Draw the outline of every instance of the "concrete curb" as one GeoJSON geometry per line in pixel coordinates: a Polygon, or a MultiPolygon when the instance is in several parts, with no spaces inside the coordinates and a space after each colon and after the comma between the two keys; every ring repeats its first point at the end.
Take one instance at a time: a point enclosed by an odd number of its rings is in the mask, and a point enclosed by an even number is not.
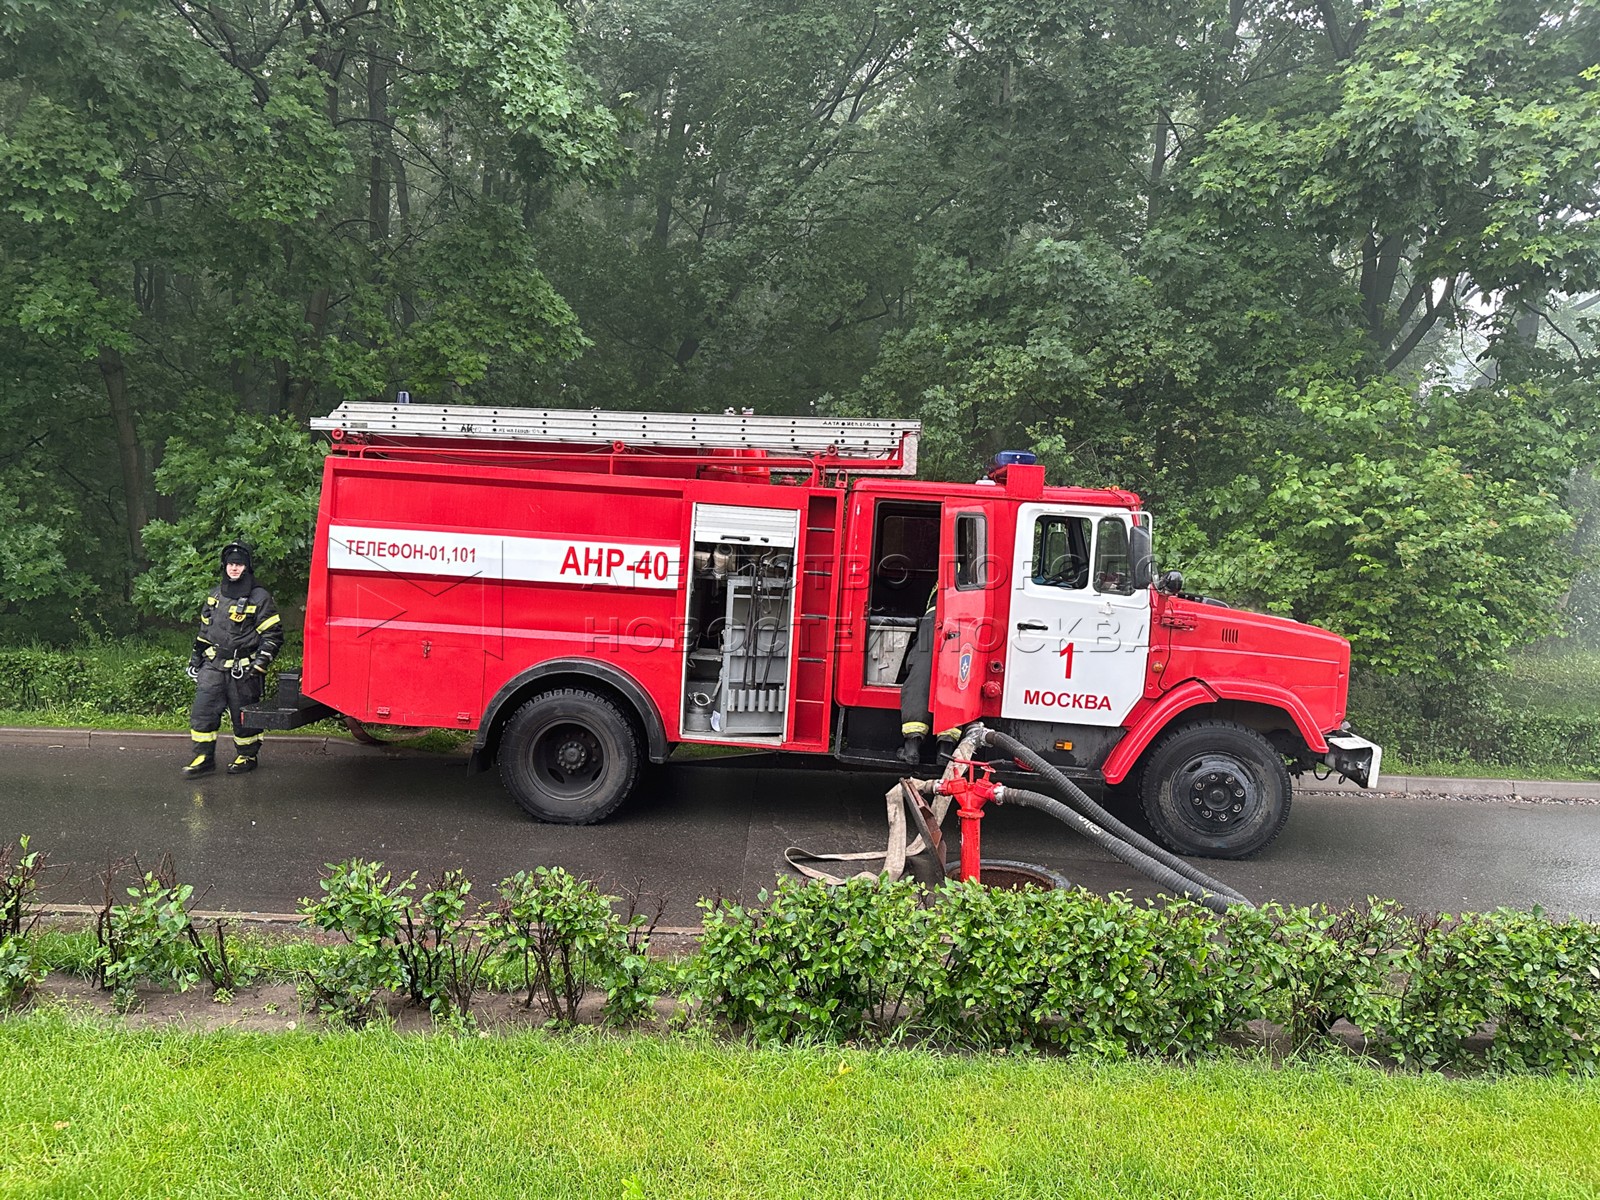
{"type": "MultiPolygon", "coordinates": [[[[1393,794],[1515,797],[1547,799],[1600,801],[1600,781],[1548,781],[1438,777],[1382,776],[1378,791],[1393,794]]],[[[1349,783],[1331,779],[1317,780],[1307,775],[1295,780],[1295,790],[1300,792],[1363,794],[1363,790],[1349,783]]]]}
{"type": "MultiPolygon", "coordinates": [[[[1380,786],[1381,792],[1399,794],[1475,796],[1512,796],[1547,799],[1600,801],[1600,781],[1554,781],[1384,776],[1380,786]]],[[[111,731],[64,728],[34,728],[0,727],[0,745],[77,750],[94,749],[166,750],[176,755],[189,743],[186,733],[111,731]]],[[[421,751],[401,746],[368,746],[338,737],[268,734],[273,752],[336,756],[374,755],[442,757],[438,752],[421,751]]],[[[1306,775],[1297,780],[1294,787],[1300,792],[1362,794],[1363,790],[1334,778],[1318,780],[1306,775]]]]}
{"type": "MultiPolygon", "coordinates": [[[[133,731],[109,731],[63,728],[34,728],[0,727],[0,746],[23,746],[66,750],[113,749],[161,750],[180,755],[191,739],[183,733],[133,731]]],[[[274,752],[336,756],[368,755],[446,757],[450,755],[402,746],[370,746],[337,737],[269,734],[267,743],[274,752]]]]}

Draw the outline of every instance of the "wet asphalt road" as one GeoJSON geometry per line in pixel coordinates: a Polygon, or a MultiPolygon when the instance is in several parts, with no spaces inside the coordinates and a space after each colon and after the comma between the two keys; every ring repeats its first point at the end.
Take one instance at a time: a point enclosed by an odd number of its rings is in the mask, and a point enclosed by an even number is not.
{"type": "MultiPolygon", "coordinates": [[[[783,869],[783,848],[794,843],[816,850],[872,849],[884,842],[886,776],[772,766],[770,761],[654,767],[635,798],[605,825],[577,828],[541,825],[524,817],[491,773],[468,776],[459,760],[384,753],[335,756],[278,751],[269,741],[257,774],[189,782],[177,776],[182,752],[0,746],[0,838],[28,832],[53,863],[43,900],[59,904],[100,902],[102,870],[109,859],[135,853],[149,865],[169,851],[202,908],[291,913],[301,897],[314,893],[322,864],[357,855],[381,859],[393,870],[427,879],[443,868],[464,867],[483,894],[508,873],[538,865],[560,865],[614,888],[636,885],[666,898],[667,925],[693,925],[699,896],[753,897],[783,869]]],[[[1506,905],[1600,919],[1600,805],[1302,792],[1284,835],[1253,862],[1208,864],[1208,869],[1256,900],[1342,904],[1372,895],[1395,898],[1412,907],[1462,912],[1506,905]]],[[[1031,811],[1001,807],[984,820],[984,855],[1042,863],[1095,890],[1150,894],[1136,874],[1049,819],[1031,811]]]]}

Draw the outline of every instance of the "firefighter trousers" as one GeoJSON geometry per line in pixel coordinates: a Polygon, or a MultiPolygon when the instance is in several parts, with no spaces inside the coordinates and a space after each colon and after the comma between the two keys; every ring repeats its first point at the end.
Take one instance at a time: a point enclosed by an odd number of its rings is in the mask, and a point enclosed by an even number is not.
{"type": "Polygon", "coordinates": [[[902,735],[908,737],[925,735],[930,731],[931,715],[930,695],[933,665],[934,611],[930,608],[919,621],[910,643],[902,671],[901,704],[902,735]]]}
{"type": "Polygon", "coordinates": [[[223,711],[228,713],[234,737],[237,758],[253,761],[259,752],[264,730],[244,724],[242,712],[244,707],[258,703],[262,696],[264,675],[248,668],[236,679],[231,670],[208,664],[201,666],[196,683],[196,693],[190,715],[193,763],[214,761],[217,736],[223,711]]]}
{"type": "MultiPolygon", "coordinates": [[[[920,739],[930,732],[932,722],[931,695],[935,662],[935,613],[931,607],[919,621],[906,657],[901,688],[901,733],[908,741],[908,751],[916,746],[910,739],[920,739]]],[[[961,729],[957,728],[939,731],[937,735],[940,740],[959,739],[961,729]]]]}

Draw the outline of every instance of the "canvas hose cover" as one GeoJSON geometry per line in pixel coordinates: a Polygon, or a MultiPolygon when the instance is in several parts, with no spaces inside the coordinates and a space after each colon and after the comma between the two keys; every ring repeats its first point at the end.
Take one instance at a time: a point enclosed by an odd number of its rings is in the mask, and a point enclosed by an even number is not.
{"type": "MultiPolygon", "coordinates": [[[[923,853],[928,849],[921,835],[908,841],[907,812],[911,798],[906,795],[907,781],[898,781],[885,795],[889,833],[887,847],[881,851],[822,853],[812,852],[798,846],[787,847],[783,855],[790,867],[804,877],[832,885],[839,885],[851,879],[873,879],[886,873],[892,881],[901,879],[905,873],[907,859],[923,853]],[[860,870],[850,875],[833,874],[815,863],[879,863],[877,867],[860,870]]],[[[954,752],[942,778],[947,780],[959,771],[958,762],[971,759],[978,747],[977,736],[973,734],[964,737],[954,752]]],[[[933,798],[934,826],[942,825],[951,801],[949,796],[938,794],[933,798]]]]}

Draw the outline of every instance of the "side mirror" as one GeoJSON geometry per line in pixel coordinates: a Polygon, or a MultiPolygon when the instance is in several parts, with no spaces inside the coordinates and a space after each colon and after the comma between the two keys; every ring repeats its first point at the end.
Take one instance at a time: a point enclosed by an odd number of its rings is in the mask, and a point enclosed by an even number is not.
{"type": "Polygon", "coordinates": [[[1173,570],[1164,573],[1156,585],[1157,590],[1163,594],[1170,595],[1178,595],[1183,591],[1184,579],[1181,571],[1173,570]]]}
{"type": "Polygon", "coordinates": [[[1130,531],[1131,581],[1134,589],[1142,591],[1150,587],[1153,579],[1154,567],[1152,539],[1150,531],[1142,525],[1134,525],[1130,531]]]}

